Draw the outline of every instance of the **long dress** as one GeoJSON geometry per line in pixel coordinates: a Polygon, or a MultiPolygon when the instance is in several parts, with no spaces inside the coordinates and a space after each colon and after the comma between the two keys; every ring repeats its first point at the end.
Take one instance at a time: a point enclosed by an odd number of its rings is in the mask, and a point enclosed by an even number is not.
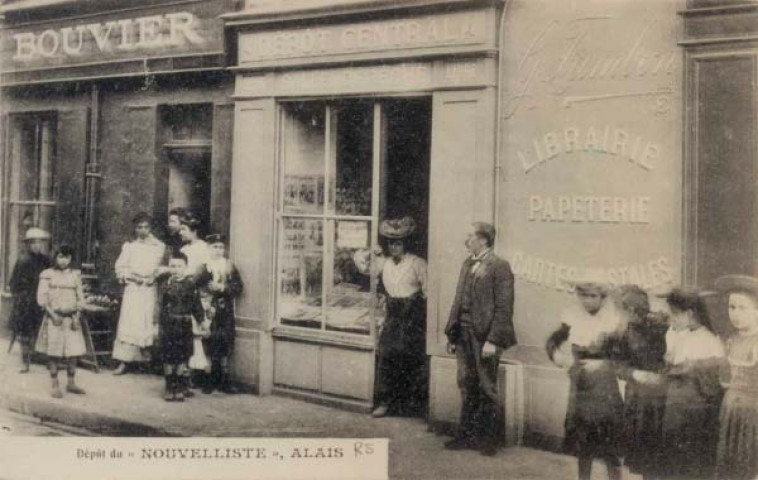
{"type": "Polygon", "coordinates": [[[725,360],[724,348],[719,339],[704,327],[679,331],[669,329],[666,335],[667,350],[665,375],[667,386],[665,414],[663,421],[662,478],[679,479],[713,479],[716,458],[716,441],[718,437],[718,412],[721,399],[721,387],[719,381],[719,371],[725,360]]]}
{"type": "Polygon", "coordinates": [[[389,257],[380,265],[382,282],[387,293],[386,304],[386,319],[379,337],[377,352],[376,401],[377,405],[386,405],[391,413],[421,415],[426,405],[427,385],[427,375],[425,345],[426,319],[426,305],[425,292],[427,279],[426,262],[418,256],[406,253],[397,264],[389,257]]]}
{"type": "Polygon", "coordinates": [[[627,440],[625,458],[625,464],[632,472],[654,476],[660,469],[662,442],[662,430],[666,396],[666,387],[664,383],[641,383],[632,378],[632,372],[636,370],[659,372],[664,369],[666,346],[665,337],[668,324],[661,322],[642,321],[629,323],[625,337],[625,349],[624,354],[627,369],[623,369],[622,377],[626,380],[624,403],[624,422],[627,440]]]}
{"type": "Polygon", "coordinates": [[[36,338],[43,316],[43,312],[37,302],[37,293],[40,275],[45,270],[50,267],[50,260],[45,254],[30,253],[27,257],[18,261],[14,267],[9,284],[11,292],[14,296],[14,303],[10,323],[17,338],[25,345],[30,345],[36,338]]]}
{"type": "Polygon", "coordinates": [[[50,357],[59,358],[77,357],[83,355],[86,351],[85,343],[80,322],[80,316],[79,312],[84,302],[84,297],[80,273],[79,270],[51,268],[41,272],[37,295],[37,302],[43,308],[49,308],[62,318],[61,325],[55,325],[46,311],[35,346],[35,350],[50,357]]]}
{"type": "Polygon", "coordinates": [[[731,339],[728,344],[730,376],[720,413],[720,430],[717,454],[717,471],[716,478],[720,480],[750,480],[758,478],[758,334],[748,336],[737,336],[731,339]]]}
{"type": "Polygon", "coordinates": [[[113,354],[113,358],[124,362],[145,361],[149,359],[144,349],[153,345],[157,332],[155,317],[157,305],[157,288],[155,284],[155,274],[165,254],[165,245],[151,235],[144,240],[136,240],[124,243],[121,253],[115,264],[116,275],[126,282],[124,290],[113,354]]]}
{"type": "Polygon", "coordinates": [[[211,305],[215,311],[215,315],[212,320],[210,332],[210,337],[206,342],[208,354],[213,361],[228,357],[233,351],[236,333],[235,328],[234,299],[242,292],[243,286],[239,272],[231,261],[225,258],[211,260],[207,265],[208,271],[212,277],[212,282],[223,287],[221,292],[211,292],[211,305]]]}
{"type": "Polygon", "coordinates": [[[622,452],[624,435],[623,428],[623,403],[617,380],[615,366],[611,361],[609,346],[623,334],[623,322],[610,301],[606,301],[598,312],[594,315],[589,314],[580,304],[574,305],[565,310],[561,318],[562,324],[569,328],[568,337],[564,345],[570,346],[575,360],[569,370],[570,384],[569,402],[565,424],[566,433],[565,442],[566,450],[578,456],[599,458],[611,456],[619,456],[622,452]],[[581,365],[581,360],[599,360],[603,362],[599,369],[591,371],[581,365]]]}

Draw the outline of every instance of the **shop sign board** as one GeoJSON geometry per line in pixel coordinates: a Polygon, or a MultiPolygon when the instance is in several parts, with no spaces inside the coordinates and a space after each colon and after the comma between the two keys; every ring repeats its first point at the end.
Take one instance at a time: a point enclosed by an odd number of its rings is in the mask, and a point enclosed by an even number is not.
{"type": "Polygon", "coordinates": [[[307,59],[316,56],[334,56],[354,54],[381,53],[404,50],[454,46],[470,46],[486,44],[494,31],[486,11],[462,11],[455,12],[369,21],[358,23],[331,25],[302,28],[269,30],[246,33],[240,36],[239,62],[242,66],[282,60],[307,59]]]}
{"type": "Polygon", "coordinates": [[[150,8],[136,12],[132,9],[121,12],[110,12],[100,15],[27,25],[8,29],[2,36],[3,72],[9,72],[60,67],[66,67],[142,59],[223,52],[223,23],[219,17],[224,11],[226,0],[209,1],[178,4],[174,6],[150,8]]]}

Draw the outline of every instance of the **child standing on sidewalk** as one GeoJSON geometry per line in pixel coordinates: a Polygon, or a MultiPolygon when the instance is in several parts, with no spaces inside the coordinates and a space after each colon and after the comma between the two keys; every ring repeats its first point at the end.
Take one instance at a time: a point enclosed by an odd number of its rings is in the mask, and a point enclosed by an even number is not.
{"type": "Polygon", "coordinates": [[[193,277],[187,274],[187,258],[182,252],[172,252],[169,262],[170,277],[161,286],[163,294],[162,298],[160,324],[161,330],[160,336],[161,352],[164,365],[165,383],[165,389],[164,400],[169,401],[184,401],[188,387],[185,372],[186,367],[193,353],[193,322],[198,321],[203,322],[205,317],[198,290],[193,277]]]}
{"type": "Polygon", "coordinates": [[[234,300],[242,291],[243,285],[238,271],[232,262],[225,257],[226,249],[226,240],[224,236],[219,234],[213,234],[205,238],[210,250],[210,259],[207,264],[207,269],[212,278],[208,283],[206,288],[211,294],[210,310],[212,321],[210,332],[210,337],[205,342],[211,362],[211,374],[204,384],[203,393],[212,393],[215,387],[226,393],[237,393],[230,380],[228,368],[235,341],[235,327],[234,300]]]}
{"type": "Polygon", "coordinates": [[[30,370],[31,353],[42,319],[43,313],[37,302],[37,293],[40,276],[42,272],[50,267],[49,257],[45,254],[45,244],[50,240],[50,234],[42,229],[34,227],[27,230],[24,238],[29,254],[24,258],[18,260],[14,267],[10,281],[10,290],[14,297],[14,304],[11,319],[11,324],[13,328],[13,338],[17,338],[21,347],[21,355],[23,366],[19,373],[26,373],[30,370]]]}
{"type": "Polygon", "coordinates": [[[46,355],[48,359],[48,367],[52,382],[51,395],[55,398],[62,398],[58,377],[59,363],[64,360],[67,364],[67,381],[66,391],[75,394],[85,394],[84,390],[77,386],[74,381],[78,357],[87,352],[80,322],[80,315],[84,301],[84,297],[80,272],[70,268],[73,257],[73,248],[63,244],[53,258],[53,268],[45,270],[41,273],[37,294],[37,303],[44,309],[45,314],[35,348],[39,352],[46,355]]]}

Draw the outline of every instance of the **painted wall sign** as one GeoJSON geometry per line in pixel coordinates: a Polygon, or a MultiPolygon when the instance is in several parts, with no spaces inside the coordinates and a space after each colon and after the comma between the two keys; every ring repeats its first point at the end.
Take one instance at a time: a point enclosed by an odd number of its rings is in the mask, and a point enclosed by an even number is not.
{"type": "Polygon", "coordinates": [[[372,21],[357,24],[331,25],[320,27],[254,32],[240,35],[239,64],[243,65],[269,61],[302,58],[317,55],[321,56],[373,52],[383,52],[402,49],[481,44],[486,42],[489,36],[488,19],[484,11],[437,14],[398,19],[372,21]]]}
{"type": "Polygon", "coordinates": [[[588,270],[593,272],[593,277],[606,279],[609,284],[613,285],[634,284],[646,289],[654,289],[671,283],[675,277],[673,269],[674,265],[670,258],[663,256],[639,264],[625,265],[610,267],[590,267],[550,261],[521,251],[516,251],[512,259],[514,275],[528,282],[547,288],[562,292],[573,293],[574,289],[569,282],[579,279],[586,275],[588,270]]]}
{"type": "Polygon", "coordinates": [[[111,61],[202,53],[217,53],[223,51],[223,25],[218,17],[224,10],[224,0],[215,0],[193,4],[178,5],[173,8],[147,8],[143,15],[135,15],[132,9],[128,13],[112,12],[96,16],[52,23],[48,22],[9,30],[3,36],[4,71],[12,71],[51,67],[71,66],[111,61]]]}
{"type": "Polygon", "coordinates": [[[569,126],[559,131],[551,131],[533,139],[529,149],[518,149],[517,154],[525,173],[529,173],[532,169],[563,154],[590,152],[608,154],[644,170],[652,170],[660,153],[660,147],[655,143],[638,135],[633,134],[621,128],[605,125],[604,127],[596,126],[590,126],[584,129],[576,126],[569,126]]]}
{"type": "Polygon", "coordinates": [[[520,343],[541,347],[557,325],[561,310],[576,300],[567,282],[589,269],[595,270],[615,285],[629,283],[656,289],[679,282],[681,266],[682,159],[681,100],[682,56],[676,41],[680,38],[677,2],[646,0],[638,2],[555,2],[551,0],[513,0],[504,26],[505,70],[502,105],[504,143],[500,152],[504,162],[500,203],[498,248],[510,262],[518,279],[515,303],[517,333],[520,343]]]}

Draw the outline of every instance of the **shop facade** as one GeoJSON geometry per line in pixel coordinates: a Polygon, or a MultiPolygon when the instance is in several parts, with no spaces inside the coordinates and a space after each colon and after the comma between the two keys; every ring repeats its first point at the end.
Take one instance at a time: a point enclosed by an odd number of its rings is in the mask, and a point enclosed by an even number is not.
{"type": "Polygon", "coordinates": [[[225,18],[238,37],[235,91],[235,137],[232,190],[232,251],[247,283],[258,286],[238,302],[238,321],[256,331],[251,361],[257,364],[259,390],[295,396],[367,411],[372,404],[377,327],[383,315],[375,278],[360,272],[379,244],[378,226],[381,219],[412,215],[420,230],[415,251],[429,260],[427,349],[441,355],[445,351],[444,320],[454,277],[465,254],[465,225],[479,218],[492,218],[494,185],[491,173],[495,156],[495,121],[498,26],[502,4],[493,1],[437,2],[346,2],[325,6],[316,2],[250,2],[249,8],[225,18]]]}
{"type": "Polygon", "coordinates": [[[2,8],[4,19],[2,54],[2,150],[3,154],[2,211],[2,303],[5,320],[12,302],[6,287],[15,261],[22,252],[25,228],[36,225],[52,232],[52,247],[65,243],[76,246],[76,261],[105,293],[119,294],[113,268],[123,243],[133,237],[131,219],[141,210],[155,217],[156,235],[163,238],[168,210],[179,206],[191,208],[202,218],[204,231],[228,232],[233,105],[230,99],[232,81],[224,71],[228,54],[221,15],[230,12],[233,4],[225,0],[166,2],[124,0],[108,2],[65,1],[40,3],[27,1],[7,2],[2,8]]]}

